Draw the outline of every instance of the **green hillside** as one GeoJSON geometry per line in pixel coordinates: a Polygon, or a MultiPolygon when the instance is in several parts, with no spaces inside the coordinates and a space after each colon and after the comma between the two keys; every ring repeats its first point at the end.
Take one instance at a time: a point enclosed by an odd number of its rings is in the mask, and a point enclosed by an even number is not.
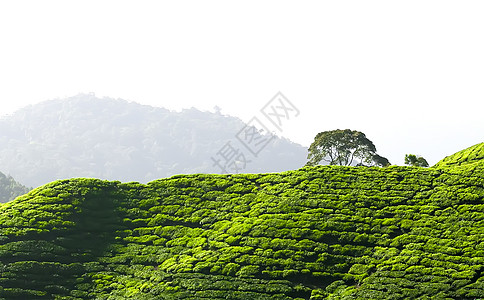
{"type": "Polygon", "coordinates": [[[30,189],[15,181],[15,179],[0,172],[0,203],[2,203],[10,201],[23,194],[27,193],[30,189]]]}
{"type": "Polygon", "coordinates": [[[384,168],[321,166],[274,174],[208,175],[185,175],[154,181],[148,184],[111,182],[92,179],[77,179],[56,181],[0,206],[0,298],[8,299],[332,299],[476,299],[484,297],[484,164],[477,163],[447,168],[388,167],[384,168]]]}
{"type": "Polygon", "coordinates": [[[450,156],[446,157],[435,165],[437,167],[443,167],[461,165],[465,164],[480,163],[484,162],[484,143],[480,143],[458,152],[450,156]]]}

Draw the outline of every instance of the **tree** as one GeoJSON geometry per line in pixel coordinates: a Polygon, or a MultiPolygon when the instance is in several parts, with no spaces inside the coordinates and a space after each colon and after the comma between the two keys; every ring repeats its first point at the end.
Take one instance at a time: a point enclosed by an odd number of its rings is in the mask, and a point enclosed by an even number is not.
{"type": "Polygon", "coordinates": [[[412,154],[406,154],[405,157],[405,164],[410,166],[425,167],[429,167],[429,165],[425,158],[424,158],[421,156],[416,155],[412,154]]]}
{"type": "Polygon", "coordinates": [[[343,130],[339,130],[326,131],[318,133],[308,150],[308,161],[306,165],[312,166],[317,165],[323,161],[333,165],[352,165],[356,164],[361,166],[368,165],[386,166],[390,164],[388,160],[376,153],[376,148],[372,142],[361,132],[348,129],[343,130]]]}
{"type": "Polygon", "coordinates": [[[377,154],[375,154],[372,158],[375,164],[375,165],[379,166],[383,166],[383,167],[391,165],[387,158],[381,156],[377,154]]]}

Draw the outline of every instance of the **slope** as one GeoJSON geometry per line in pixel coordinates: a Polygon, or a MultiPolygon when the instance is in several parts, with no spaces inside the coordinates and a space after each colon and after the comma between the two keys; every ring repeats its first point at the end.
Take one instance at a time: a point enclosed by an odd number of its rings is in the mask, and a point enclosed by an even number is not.
{"type": "Polygon", "coordinates": [[[443,167],[468,164],[476,163],[480,163],[484,162],[484,143],[480,143],[475,145],[458,152],[452,155],[446,157],[437,163],[434,167],[443,167]]]}
{"type": "Polygon", "coordinates": [[[275,174],[205,175],[186,175],[157,180],[147,184],[111,182],[94,179],[73,179],[53,182],[0,207],[0,297],[7,299],[302,299],[470,299],[484,297],[484,164],[473,164],[452,168],[431,168],[399,167],[377,168],[327,166],[311,167],[275,174]]]}
{"type": "Polygon", "coordinates": [[[244,128],[245,124],[239,119],[217,113],[203,112],[193,108],[178,112],[134,103],[119,99],[99,98],[89,94],[81,94],[70,98],[48,101],[22,109],[10,116],[0,119],[0,170],[6,172],[24,184],[35,187],[55,180],[76,177],[91,177],[110,180],[149,182],[156,179],[178,174],[203,173],[221,173],[221,169],[211,160],[229,142],[246,156],[247,164],[239,173],[277,172],[299,168],[306,163],[307,148],[278,137],[269,144],[255,157],[235,138],[236,134],[244,128]]]}
{"type": "Polygon", "coordinates": [[[24,186],[19,183],[13,178],[11,176],[7,176],[1,172],[0,173],[0,203],[7,202],[12,200],[18,196],[27,193],[30,189],[24,186]]]}

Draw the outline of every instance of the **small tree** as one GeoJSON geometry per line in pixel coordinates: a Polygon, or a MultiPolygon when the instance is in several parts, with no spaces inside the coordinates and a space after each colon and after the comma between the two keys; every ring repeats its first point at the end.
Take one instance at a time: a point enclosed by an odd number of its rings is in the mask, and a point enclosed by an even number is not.
{"type": "Polygon", "coordinates": [[[405,164],[410,166],[425,167],[429,167],[429,165],[425,158],[424,158],[421,156],[416,155],[412,154],[406,154],[405,157],[405,164]]]}
{"type": "Polygon", "coordinates": [[[375,154],[372,159],[375,163],[375,165],[385,167],[390,165],[390,163],[387,158],[381,156],[377,154],[375,154]]]}
{"type": "Polygon", "coordinates": [[[384,166],[389,165],[389,161],[385,158],[376,154],[376,148],[372,142],[362,132],[349,130],[350,129],[342,130],[337,130],[321,132],[317,134],[314,141],[310,146],[308,150],[308,161],[306,165],[313,166],[318,164],[323,161],[328,163],[331,165],[351,165],[359,161],[357,165],[371,165],[384,166]]]}

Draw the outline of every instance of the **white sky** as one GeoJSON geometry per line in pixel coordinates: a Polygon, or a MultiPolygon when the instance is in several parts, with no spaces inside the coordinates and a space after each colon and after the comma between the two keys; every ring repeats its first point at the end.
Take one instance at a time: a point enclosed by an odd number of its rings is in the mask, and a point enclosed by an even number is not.
{"type": "Polygon", "coordinates": [[[432,164],[447,155],[484,140],[483,102],[484,94],[484,1],[226,1],[0,1],[0,115],[11,113],[19,108],[45,100],[90,92],[105,96],[174,109],[194,107],[212,111],[215,105],[221,106],[223,113],[237,116],[246,121],[260,114],[259,110],[280,90],[300,111],[300,116],[285,123],[282,135],[307,147],[319,131],[348,128],[364,132],[375,144],[379,153],[395,164],[402,164],[405,153],[421,154],[432,164]]]}

